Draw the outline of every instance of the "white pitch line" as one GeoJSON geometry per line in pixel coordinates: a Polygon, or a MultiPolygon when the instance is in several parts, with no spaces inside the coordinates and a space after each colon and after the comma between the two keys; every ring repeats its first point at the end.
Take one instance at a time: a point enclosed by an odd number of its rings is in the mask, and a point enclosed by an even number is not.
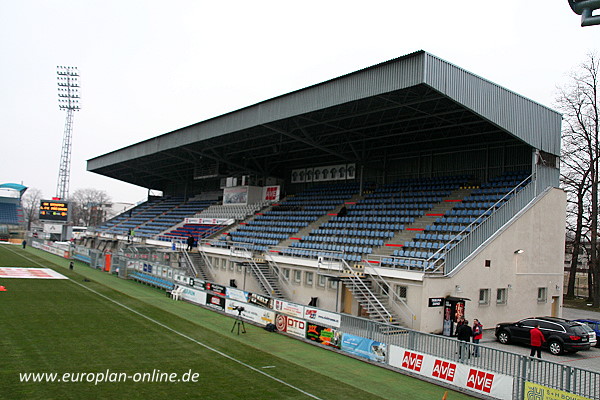
{"type": "MultiPolygon", "coordinates": [[[[70,281],[87,290],[121,307],[126,309],[135,314],[178,335],[230,360],[235,362],[251,370],[269,378],[275,381],[291,388],[307,396],[317,400],[322,400],[322,399],[295,386],[280,379],[270,375],[246,363],[201,342],[160,322],[137,311],[107,296],[81,284],[69,278],[70,281]]],[[[16,252],[11,249],[10,251],[38,265],[43,266],[42,264],[23,255],[16,252]]]]}

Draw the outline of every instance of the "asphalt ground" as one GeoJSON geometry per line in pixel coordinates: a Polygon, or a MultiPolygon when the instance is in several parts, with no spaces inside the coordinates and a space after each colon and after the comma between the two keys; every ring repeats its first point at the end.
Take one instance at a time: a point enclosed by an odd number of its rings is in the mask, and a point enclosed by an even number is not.
{"type": "MultiPolygon", "coordinates": [[[[593,371],[600,372],[600,347],[593,347],[588,350],[575,353],[569,353],[558,356],[554,356],[547,350],[542,350],[542,359],[561,364],[593,371]]],[[[512,344],[504,345],[498,342],[494,334],[494,327],[489,327],[492,329],[485,329],[483,339],[479,342],[485,346],[523,355],[529,356],[530,352],[530,347],[526,345],[516,344],[512,344]]],[[[570,319],[587,318],[600,319],[600,312],[596,312],[584,310],[568,308],[563,308],[563,318],[570,319]]]]}

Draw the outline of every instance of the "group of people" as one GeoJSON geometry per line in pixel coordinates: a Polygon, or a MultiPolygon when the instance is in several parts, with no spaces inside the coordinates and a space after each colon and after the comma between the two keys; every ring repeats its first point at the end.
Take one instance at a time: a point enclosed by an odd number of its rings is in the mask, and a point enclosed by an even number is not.
{"type": "MultiPolygon", "coordinates": [[[[464,352],[468,359],[471,356],[470,347],[467,343],[471,342],[471,337],[474,344],[475,344],[472,355],[475,357],[479,357],[479,347],[478,345],[483,336],[483,326],[478,319],[474,319],[473,326],[469,326],[469,321],[461,317],[457,323],[456,334],[457,338],[460,342],[458,351],[459,357],[462,360],[464,352]]],[[[531,347],[530,358],[537,354],[537,358],[541,358],[541,347],[546,340],[538,325],[530,330],[530,345],[531,347]]]]}
{"type": "Polygon", "coordinates": [[[469,359],[471,355],[468,344],[466,344],[472,341],[475,345],[472,355],[475,357],[479,357],[479,347],[478,345],[483,336],[483,326],[478,319],[474,319],[473,327],[470,326],[468,320],[462,318],[458,320],[456,331],[457,339],[461,342],[459,346],[459,358],[463,358],[463,350],[469,359]]]}

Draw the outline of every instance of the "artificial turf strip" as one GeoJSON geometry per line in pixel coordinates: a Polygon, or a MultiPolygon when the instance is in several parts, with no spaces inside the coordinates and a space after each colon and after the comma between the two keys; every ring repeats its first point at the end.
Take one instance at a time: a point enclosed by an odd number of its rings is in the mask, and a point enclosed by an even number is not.
{"type": "MultiPolygon", "coordinates": [[[[76,263],[75,272],[67,269],[68,261],[41,251],[0,246],[0,266],[50,266],[75,281],[49,281],[6,279],[0,281],[9,291],[0,293],[0,341],[4,360],[0,360],[0,398],[91,398],[178,398],[189,397],[205,399],[220,398],[262,399],[267,398],[309,398],[306,395],[218,355],[197,344],[87,290],[79,285],[83,285],[200,342],[204,343],[258,369],[269,367],[265,372],[320,398],[368,399],[387,398],[440,399],[445,389],[280,335],[270,333],[246,323],[247,335],[230,334],[233,319],[193,305],[168,299],[163,292],[92,269],[82,263],[76,263]],[[181,374],[190,370],[199,374],[198,383],[107,383],[96,385],[85,383],[36,383],[24,384],[18,382],[18,372],[97,372],[107,370],[131,374],[156,370],[181,374]],[[14,252],[29,258],[25,260],[14,252]],[[83,283],[83,277],[92,281],[83,283]]],[[[448,399],[471,398],[461,393],[450,392],[448,399]]]]}

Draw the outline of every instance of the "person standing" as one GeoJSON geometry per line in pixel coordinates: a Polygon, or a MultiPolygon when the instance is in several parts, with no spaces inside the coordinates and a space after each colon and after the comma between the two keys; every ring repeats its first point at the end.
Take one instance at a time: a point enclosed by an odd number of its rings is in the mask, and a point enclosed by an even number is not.
{"type": "Polygon", "coordinates": [[[24,240],[22,242],[22,248],[25,249],[26,249],[27,242],[28,241],[24,240]]]}
{"type": "Polygon", "coordinates": [[[530,342],[531,348],[530,357],[533,357],[536,352],[537,354],[537,358],[541,359],[541,348],[542,344],[546,341],[544,336],[540,329],[540,325],[538,323],[530,332],[530,342]]]}
{"type": "Polygon", "coordinates": [[[465,319],[463,323],[457,327],[456,334],[457,332],[457,338],[459,341],[459,359],[462,359],[463,355],[463,350],[469,359],[470,357],[469,344],[468,344],[471,340],[473,333],[472,329],[469,325],[468,320],[465,319]]]}
{"type": "Polygon", "coordinates": [[[195,240],[193,236],[191,234],[187,239],[187,247],[186,251],[190,251],[194,248],[193,247],[195,240]]]}
{"type": "Polygon", "coordinates": [[[74,263],[72,260],[69,265],[69,269],[72,270],[74,269],[74,263]]]}
{"type": "Polygon", "coordinates": [[[479,320],[478,319],[474,319],[473,326],[472,331],[473,329],[473,343],[475,344],[473,353],[474,357],[479,357],[479,343],[482,338],[483,334],[483,327],[479,320]]]}

